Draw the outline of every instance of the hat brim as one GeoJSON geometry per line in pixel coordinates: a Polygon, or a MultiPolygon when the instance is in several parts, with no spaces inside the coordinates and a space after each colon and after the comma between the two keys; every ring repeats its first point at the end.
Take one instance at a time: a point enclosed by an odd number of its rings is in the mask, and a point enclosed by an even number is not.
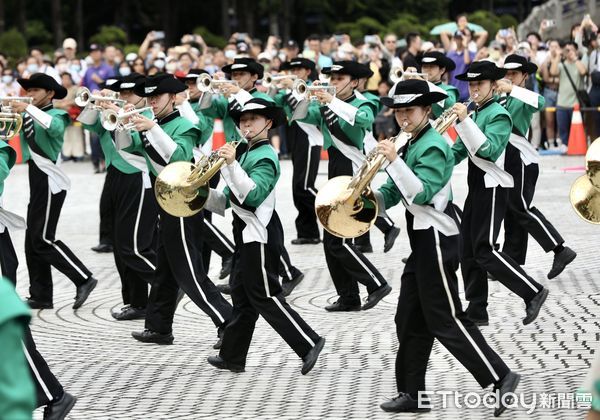
{"type": "Polygon", "coordinates": [[[163,83],[154,90],[150,92],[146,93],[146,86],[143,82],[136,85],[133,90],[136,95],[140,97],[149,97],[167,93],[168,94],[176,94],[184,91],[188,88],[185,84],[173,78],[173,80],[177,82],[177,84],[170,84],[166,85],[163,83]]]}
{"type": "Polygon", "coordinates": [[[242,115],[246,113],[251,113],[261,115],[268,119],[272,121],[272,128],[278,127],[286,123],[287,121],[286,115],[283,108],[275,106],[265,107],[266,108],[247,110],[235,110],[230,112],[230,117],[234,120],[235,124],[239,127],[239,123],[242,115]]]}
{"type": "Polygon", "coordinates": [[[32,88],[39,88],[54,91],[54,95],[53,99],[64,99],[67,95],[67,89],[61,86],[54,78],[50,77],[44,80],[34,79],[35,80],[20,78],[16,80],[23,88],[25,90],[32,88]]]}
{"type": "Polygon", "coordinates": [[[393,97],[381,97],[380,100],[383,105],[389,108],[396,109],[401,108],[405,108],[415,106],[428,106],[446,99],[448,96],[441,92],[427,92],[429,93],[424,93],[414,99],[413,101],[401,103],[396,103],[393,97]]]}
{"type": "MultiPolygon", "coordinates": [[[[529,62],[527,62],[519,67],[511,68],[504,67],[505,71],[512,70],[513,70],[529,74],[537,73],[538,67],[535,63],[529,62]]],[[[512,64],[510,63],[505,63],[505,67],[506,65],[507,64],[512,64]]]]}
{"type": "Polygon", "coordinates": [[[469,71],[455,76],[456,80],[466,81],[470,81],[493,80],[498,80],[503,78],[506,74],[507,70],[502,68],[498,68],[491,71],[479,73],[477,76],[469,77],[468,75],[469,71]]]}
{"type": "Polygon", "coordinates": [[[229,64],[223,67],[222,67],[221,71],[227,74],[231,74],[234,71],[241,71],[248,72],[252,74],[256,74],[258,76],[258,80],[262,78],[264,73],[264,68],[261,64],[257,62],[257,63],[246,64],[238,63],[229,64]],[[245,67],[241,67],[233,68],[233,66],[243,66],[245,67]]]}

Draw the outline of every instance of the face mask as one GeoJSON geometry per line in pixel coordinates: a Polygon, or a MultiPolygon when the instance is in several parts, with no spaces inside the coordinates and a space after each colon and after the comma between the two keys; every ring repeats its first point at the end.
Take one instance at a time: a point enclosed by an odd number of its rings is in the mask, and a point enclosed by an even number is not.
{"type": "Polygon", "coordinates": [[[236,55],[236,51],[232,50],[226,50],[224,54],[225,54],[225,57],[229,59],[233,59],[236,55]]]}
{"type": "Polygon", "coordinates": [[[153,63],[153,65],[160,69],[163,69],[165,65],[165,64],[164,60],[155,60],[153,63]]]}
{"type": "Polygon", "coordinates": [[[123,76],[127,76],[131,74],[131,69],[128,67],[120,67],[119,70],[120,75],[123,76]]]}
{"type": "Polygon", "coordinates": [[[6,84],[8,84],[12,82],[13,81],[13,77],[10,75],[3,75],[2,78],[2,82],[6,84]]]}
{"type": "Polygon", "coordinates": [[[176,70],[177,72],[177,63],[173,62],[166,64],[166,71],[169,73],[175,73],[176,70]]]}
{"type": "Polygon", "coordinates": [[[32,63],[27,65],[27,71],[32,74],[38,72],[39,68],[38,64],[32,63]]]}
{"type": "Polygon", "coordinates": [[[81,66],[77,65],[72,65],[70,66],[71,72],[78,73],[80,72],[81,68],[81,66]]]}

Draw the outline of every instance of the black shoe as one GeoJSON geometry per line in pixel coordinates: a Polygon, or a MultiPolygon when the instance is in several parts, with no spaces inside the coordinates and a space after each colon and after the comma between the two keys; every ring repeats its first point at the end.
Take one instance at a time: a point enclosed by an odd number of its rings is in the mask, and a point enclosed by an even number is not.
{"type": "Polygon", "coordinates": [[[506,409],[508,405],[512,405],[514,402],[514,397],[502,398],[508,393],[514,393],[519,383],[520,379],[520,375],[511,371],[507,374],[506,374],[502,380],[494,386],[494,391],[499,390],[498,395],[499,401],[497,401],[498,406],[494,412],[494,417],[500,416],[506,409]]]}
{"type": "Polygon", "coordinates": [[[319,244],[320,242],[320,238],[296,238],[291,241],[291,244],[295,245],[314,244],[319,244]]]}
{"type": "Polygon", "coordinates": [[[362,310],[367,310],[374,307],[377,303],[391,292],[392,288],[388,285],[390,284],[386,284],[381,286],[373,292],[367,297],[366,303],[362,306],[362,310]]]}
{"type": "Polygon", "coordinates": [[[409,259],[405,257],[401,259],[401,262],[405,264],[406,264],[408,260],[409,259]]]}
{"type": "Polygon", "coordinates": [[[65,419],[69,412],[71,411],[77,400],[77,398],[67,392],[64,392],[61,398],[54,402],[49,403],[44,409],[44,413],[43,420],[61,420],[65,419]]]}
{"type": "Polygon", "coordinates": [[[283,296],[286,297],[290,295],[291,293],[295,288],[304,278],[304,273],[300,272],[291,280],[282,282],[282,286],[283,296]]]}
{"type": "Polygon", "coordinates": [[[544,288],[537,293],[534,297],[526,306],[526,316],[523,320],[523,324],[527,325],[534,321],[537,317],[543,304],[544,304],[549,293],[548,288],[544,288]]]}
{"type": "Polygon", "coordinates": [[[113,251],[113,245],[109,244],[101,243],[91,248],[94,251],[100,253],[112,253],[113,251]]]}
{"type": "Polygon", "coordinates": [[[137,340],[145,343],[149,343],[162,344],[169,345],[173,343],[174,339],[172,333],[160,333],[146,329],[141,332],[132,332],[131,334],[133,338],[137,340]]]}
{"type": "Polygon", "coordinates": [[[46,303],[48,302],[41,302],[31,298],[27,298],[25,302],[28,304],[31,309],[53,309],[53,304],[52,302],[46,303]]]}
{"type": "Polygon", "coordinates": [[[129,320],[144,319],[146,315],[146,308],[137,308],[129,306],[125,306],[116,312],[110,312],[113,318],[120,321],[125,320],[129,320]]]}
{"type": "Polygon", "coordinates": [[[233,256],[229,256],[231,257],[224,258],[222,261],[222,265],[221,270],[219,274],[219,279],[223,279],[230,275],[232,268],[233,260],[233,256]]]}
{"type": "Polygon", "coordinates": [[[217,342],[213,345],[213,349],[219,349],[222,347],[224,332],[226,327],[226,323],[224,324],[223,324],[219,327],[218,328],[217,335],[218,333],[218,338],[217,342]]]}
{"type": "Polygon", "coordinates": [[[489,317],[485,309],[481,310],[473,310],[470,306],[465,310],[466,315],[476,326],[480,327],[489,325],[489,317]]]}
{"type": "Polygon", "coordinates": [[[244,366],[235,365],[227,362],[219,356],[209,356],[207,359],[208,363],[217,368],[222,369],[230,370],[231,372],[238,373],[245,372],[244,366]]]}
{"type": "Polygon", "coordinates": [[[563,250],[555,254],[551,270],[550,271],[547,276],[548,279],[552,279],[558,276],[565,268],[565,267],[575,259],[578,254],[569,247],[564,247],[563,250]]]}
{"type": "Polygon", "coordinates": [[[386,253],[390,250],[391,250],[394,245],[395,242],[400,233],[400,228],[394,227],[392,227],[385,235],[384,249],[384,253],[386,253]]]}
{"type": "Polygon", "coordinates": [[[216,287],[219,291],[219,292],[223,294],[230,295],[231,293],[231,288],[229,284],[228,283],[226,284],[217,284],[216,287]]]}
{"type": "Polygon", "coordinates": [[[74,304],[73,305],[73,309],[77,309],[81,307],[85,302],[88,298],[90,294],[94,289],[99,281],[92,277],[88,277],[87,281],[77,287],[77,291],[74,304]]]}
{"type": "Polygon", "coordinates": [[[418,400],[413,399],[409,394],[405,393],[398,393],[400,394],[396,397],[379,405],[381,409],[387,412],[427,412],[431,411],[431,407],[419,407],[418,400]]]}
{"type": "Polygon", "coordinates": [[[302,375],[305,375],[311,371],[315,364],[317,360],[319,355],[323,348],[325,343],[325,338],[321,337],[317,342],[313,348],[303,357],[303,364],[301,370],[302,375]]]}
{"type": "Polygon", "coordinates": [[[341,303],[339,300],[334,303],[325,307],[325,310],[329,312],[357,311],[361,310],[361,306],[360,303],[354,304],[349,304],[341,303]]]}
{"type": "Polygon", "coordinates": [[[473,318],[469,317],[470,320],[478,327],[489,326],[489,319],[485,318],[473,318]]]}
{"type": "Polygon", "coordinates": [[[364,254],[367,253],[373,253],[373,248],[371,244],[366,244],[364,245],[355,245],[355,248],[359,251],[364,254]]]}

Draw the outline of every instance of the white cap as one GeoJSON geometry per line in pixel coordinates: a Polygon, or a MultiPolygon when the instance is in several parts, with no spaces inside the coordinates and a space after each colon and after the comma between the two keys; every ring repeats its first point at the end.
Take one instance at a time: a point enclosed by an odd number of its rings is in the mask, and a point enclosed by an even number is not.
{"type": "Polygon", "coordinates": [[[72,38],[65,38],[63,42],[63,49],[72,49],[76,50],[77,48],[77,42],[72,38]]]}
{"type": "Polygon", "coordinates": [[[125,58],[125,61],[130,62],[134,61],[139,56],[136,53],[132,52],[130,53],[128,53],[125,58]]]}

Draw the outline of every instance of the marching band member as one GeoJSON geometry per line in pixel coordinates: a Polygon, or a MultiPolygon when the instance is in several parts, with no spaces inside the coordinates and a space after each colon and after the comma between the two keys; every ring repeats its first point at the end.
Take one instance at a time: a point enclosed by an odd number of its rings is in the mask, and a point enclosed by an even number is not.
{"type": "MultiPolygon", "coordinates": [[[[198,77],[202,74],[207,74],[206,70],[198,69],[191,69],[186,75],[176,77],[187,85],[189,99],[182,100],[179,94],[176,100],[177,107],[182,116],[190,120],[202,133],[193,151],[195,160],[199,159],[199,157],[210,152],[210,148],[211,144],[207,144],[212,135],[213,131],[214,119],[208,117],[201,112],[200,105],[203,95],[199,90],[197,84],[198,77]]],[[[200,226],[201,237],[204,244],[202,248],[202,256],[206,271],[208,272],[210,261],[211,251],[213,251],[221,257],[222,261],[222,267],[218,278],[222,279],[228,276],[231,270],[234,247],[233,243],[212,223],[212,213],[204,210],[204,217],[200,226]]],[[[210,180],[210,185],[215,188],[218,185],[220,177],[217,175],[210,180]]]]}
{"type": "MultiPolygon", "coordinates": [[[[124,307],[110,314],[117,320],[145,319],[148,299],[148,285],[154,277],[156,266],[157,220],[157,210],[146,160],[140,153],[129,153],[122,150],[117,150],[113,138],[116,132],[106,130],[103,126],[98,105],[118,113],[122,109],[108,102],[96,104],[90,102],[78,117],[78,121],[82,122],[85,128],[98,134],[105,159],[107,170],[104,191],[112,219],[109,224],[113,228],[110,234],[114,249],[114,259],[121,281],[124,307]]],[[[135,94],[133,89],[137,83],[142,83],[146,77],[135,72],[127,76],[107,80],[104,84],[106,89],[113,92],[119,92],[120,96],[130,107],[141,108],[145,105],[145,99],[135,94]]]]}
{"type": "MultiPolygon", "coordinates": [[[[314,94],[322,106],[313,103],[308,109],[306,116],[299,121],[319,126],[324,137],[324,147],[329,153],[328,170],[329,179],[342,175],[352,175],[361,165],[365,157],[363,153],[363,142],[366,130],[370,129],[374,120],[371,104],[367,101],[356,98],[354,91],[358,84],[358,80],[362,73],[361,64],[351,61],[338,61],[331,67],[322,69],[323,74],[330,74],[330,83],[336,87],[336,97],[324,90],[316,90],[314,94]]],[[[355,246],[351,240],[344,240],[324,231],[323,236],[324,249],[329,271],[339,296],[338,300],[324,309],[328,311],[356,311],[361,309],[358,283],[365,285],[369,294],[366,303],[362,306],[363,310],[372,308],[384,297],[391,292],[391,288],[383,277],[364,255],[355,246]]]]}
{"type": "MultiPolygon", "coordinates": [[[[463,312],[458,292],[458,281],[455,273],[458,266],[460,236],[455,208],[452,203],[450,182],[454,161],[450,147],[444,139],[428,122],[432,104],[445,100],[447,94],[440,88],[426,81],[413,79],[399,82],[393,87],[389,97],[382,98],[383,103],[394,110],[397,123],[411,136],[398,153],[397,145],[389,140],[382,140],[377,147],[389,162],[386,170],[390,178],[375,194],[381,211],[402,202],[406,209],[407,229],[411,251],[402,275],[400,293],[395,320],[399,344],[396,360],[396,379],[398,396],[382,404],[382,410],[396,412],[412,412],[429,411],[430,408],[418,406],[418,391],[425,391],[425,376],[429,357],[436,338],[464,365],[483,388],[493,384],[501,396],[516,389],[521,375],[513,373],[487,343],[477,327],[463,312]]],[[[498,416],[507,408],[504,402],[499,403],[493,415],[498,416]]]]}
{"type": "Polygon", "coordinates": [[[538,66],[519,55],[513,54],[505,58],[504,67],[507,71],[506,78],[498,81],[498,92],[506,94],[500,101],[510,114],[513,121],[513,128],[506,151],[505,168],[513,176],[515,187],[509,190],[508,206],[504,221],[505,233],[503,251],[520,265],[525,265],[529,233],[546,252],[554,251],[554,259],[552,267],[547,277],[551,279],[559,275],[569,263],[573,261],[577,254],[571,248],[563,246],[564,240],[554,227],[536,207],[531,206],[539,171],[539,155],[527,138],[533,114],[543,109],[545,104],[544,97],[524,88],[526,80],[530,74],[536,73],[538,66]]]}
{"type": "MultiPolygon", "coordinates": [[[[54,375],[43,357],[38,351],[29,327],[30,310],[26,309],[21,310],[10,303],[14,300],[7,295],[15,295],[14,301],[27,308],[16,295],[15,290],[17,275],[18,260],[9,233],[9,229],[21,229],[26,227],[25,222],[20,217],[5,210],[0,206],[0,276],[5,277],[0,279],[0,306],[5,311],[0,317],[3,321],[11,314],[22,316],[27,316],[23,335],[22,348],[35,386],[36,400],[36,407],[45,406],[45,419],[54,420],[62,420],[72,408],[76,401],[76,397],[65,391],[62,385],[54,375]]],[[[4,189],[4,183],[16,161],[17,156],[16,152],[6,141],[0,140],[0,202],[4,189]]],[[[9,413],[3,411],[2,415],[10,417],[9,413]]],[[[7,344],[3,342],[3,346],[7,344]]]]}
{"type": "Polygon", "coordinates": [[[494,63],[487,61],[473,62],[466,72],[455,77],[469,82],[470,96],[477,106],[472,116],[468,115],[466,105],[457,102],[453,107],[460,121],[456,126],[459,137],[452,148],[456,165],[469,156],[468,174],[467,179],[469,190],[464,207],[461,228],[463,239],[463,251],[461,266],[465,288],[465,295],[469,303],[466,313],[477,325],[485,325],[489,324],[487,309],[488,289],[487,272],[524,300],[526,307],[526,315],[522,323],[526,325],[534,321],[547,297],[549,291],[534,280],[508,255],[495,249],[496,239],[507,208],[509,190],[514,185],[512,176],[504,170],[505,149],[512,129],[512,121],[509,114],[497,101],[494,95],[497,80],[505,76],[506,71],[497,67],[494,63]]]}
{"type": "Polygon", "coordinates": [[[232,111],[231,115],[243,132],[247,133],[248,148],[236,161],[236,149],[228,143],[218,151],[227,164],[220,170],[227,186],[223,192],[212,190],[207,203],[209,210],[222,212],[230,205],[233,210],[233,223],[236,248],[232,273],[230,277],[231,291],[234,308],[231,321],[226,327],[219,355],[209,357],[208,362],[217,368],[240,372],[245,370],[246,359],[257,319],[260,314],[303,360],[301,373],[306,374],[312,369],[326,340],[319,336],[285,301],[278,279],[278,270],[283,238],[283,229],[275,207],[275,186],[280,175],[280,168],[276,150],[270,145],[267,133],[269,129],[285,123],[285,113],[271,101],[257,98],[248,101],[241,109],[232,111]]]}
{"type": "MultiPolygon", "coordinates": [[[[179,286],[199,308],[209,316],[221,331],[231,317],[231,305],[226,301],[206,275],[198,246],[195,217],[202,217],[202,213],[186,218],[172,216],[158,206],[160,218],[157,258],[157,266],[146,313],[145,331],[133,332],[132,336],[139,341],[163,344],[173,344],[172,327],[173,318],[177,304],[177,297],[179,286]]],[[[176,94],[185,90],[185,85],[170,74],[161,73],[154,76],[147,77],[143,83],[135,84],[134,93],[138,96],[146,98],[154,113],[156,122],[142,115],[135,115],[130,119],[139,135],[131,135],[127,132],[119,132],[115,136],[117,147],[128,152],[142,152],[148,161],[153,180],[162,169],[173,161],[192,161],[192,150],[200,134],[198,129],[188,120],[181,116],[174,106],[176,94]]]]}
{"type": "MultiPolygon", "coordinates": [[[[289,122],[286,132],[286,141],[291,154],[293,170],[292,179],[292,193],[294,205],[298,212],[295,222],[297,237],[290,242],[295,245],[312,244],[320,244],[320,234],[314,208],[314,203],[317,191],[314,185],[318,171],[321,149],[323,142],[323,136],[316,126],[293,120],[293,114],[298,102],[291,89],[295,80],[289,79],[283,79],[280,83],[285,89],[280,90],[274,97],[275,102],[285,110],[289,122]]],[[[315,69],[315,62],[306,58],[298,57],[282,64],[279,69],[288,72],[310,85],[309,77],[315,69]]]]}
{"type": "Polygon", "coordinates": [[[70,180],[59,167],[65,127],[71,122],[66,111],[53,108],[52,100],[65,98],[67,91],[50,76],[37,72],[28,79],[17,79],[32,100],[30,104],[20,101],[10,101],[13,111],[25,114],[21,134],[23,153],[29,165],[30,200],[27,213],[27,226],[25,242],[25,252],[30,281],[30,298],[26,301],[32,309],[46,309],[53,308],[53,288],[51,268],[53,266],[67,276],[78,287],[73,308],[78,310],[98,283],[88,269],[62,241],[55,239],[56,229],[67,191],[70,187],[70,180]]]}
{"type": "Polygon", "coordinates": [[[442,89],[447,93],[448,97],[439,103],[432,104],[432,114],[434,118],[439,117],[443,111],[453,106],[457,102],[459,95],[458,89],[454,86],[443,83],[442,80],[443,76],[454,70],[456,66],[455,63],[444,54],[438,51],[433,51],[424,53],[420,60],[421,64],[421,72],[425,73],[428,77],[427,80],[442,89]]]}

